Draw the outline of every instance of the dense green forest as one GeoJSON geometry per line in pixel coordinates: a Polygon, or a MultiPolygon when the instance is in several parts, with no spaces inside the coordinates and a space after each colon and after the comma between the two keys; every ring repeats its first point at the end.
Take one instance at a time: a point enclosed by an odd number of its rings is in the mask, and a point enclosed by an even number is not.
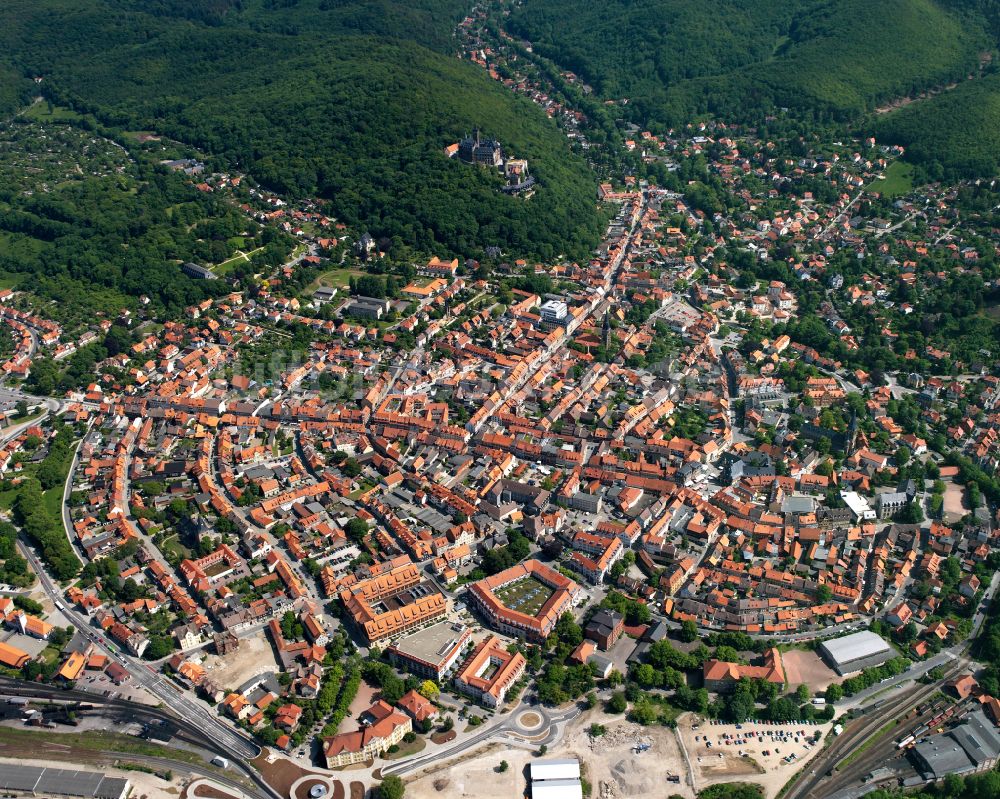
{"type": "Polygon", "coordinates": [[[420,0],[405,5],[388,0],[219,0],[205,5],[187,0],[95,0],[12,0],[0,7],[0,53],[27,75],[43,75],[45,95],[118,129],[155,130],[202,149],[221,165],[245,170],[266,187],[296,196],[317,195],[331,199],[333,214],[354,226],[426,250],[475,256],[492,244],[511,254],[546,259],[562,254],[583,257],[602,232],[594,179],[582,158],[572,154],[565,138],[538,108],[495,84],[475,66],[446,54],[453,25],[465,6],[455,0],[420,0]],[[530,200],[501,194],[499,174],[445,159],[443,148],[477,125],[515,155],[528,158],[540,188],[530,200]]]}
{"type": "Polygon", "coordinates": [[[963,82],[952,90],[902,108],[876,120],[872,127],[879,139],[903,145],[907,148],[906,159],[923,166],[931,179],[972,177],[995,174],[1000,166],[1000,75],[993,74],[977,80],[963,82]]]}
{"type": "Polygon", "coordinates": [[[27,102],[31,94],[31,82],[12,67],[0,63],[0,120],[8,118],[27,102]]]}
{"type": "Polygon", "coordinates": [[[935,0],[888,0],[876,4],[860,0],[795,0],[783,4],[767,0],[713,3],[711,15],[696,0],[614,0],[600,5],[579,0],[529,0],[511,15],[511,32],[531,40],[538,50],[579,74],[606,97],[630,97],[631,114],[639,121],[676,126],[697,114],[710,113],[732,118],[751,117],[782,106],[837,118],[852,118],[876,104],[963,75],[976,65],[977,53],[991,43],[980,14],[969,4],[954,2],[949,9],[935,0]]]}
{"type": "Polygon", "coordinates": [[[700,0],[613,0],[598,5],[577,0],[529,0],[511,15],[509,31],[532,41],[535,50],[585,78],[601,96],[615,98],[630,97],[636,103],[651,90],[662,97],[664,88],[682,81],[727,73],[769,59],[788,31],[797,4],[775,0],[757,0],[749,14],[746,3],[735,0],[723,0],[714,4],[710,15],[700,0]]]}

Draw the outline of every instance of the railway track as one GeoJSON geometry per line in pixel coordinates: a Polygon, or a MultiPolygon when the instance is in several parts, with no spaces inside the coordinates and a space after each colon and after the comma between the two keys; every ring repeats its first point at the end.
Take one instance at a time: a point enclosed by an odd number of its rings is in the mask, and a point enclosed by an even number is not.
{"type": "Polygon", "coordinates": [[[851,787],[859,783],[863,777],[892,760],[903,755],[897,746],[897,741],[908,736],[921,726],[928,723],[941,713],[941,709],[935,705],[922,713],[904,719],[892,729],[885,732],[873,746],[866,750],[846,767],[834,773],[823,787],[825,791],[832,793],[851,787]]]}
{"type": "MultiPolygon", "coordinates": [[[[114,699],[73,689],[69,690],[60,690],[6,677],[0,677],[0,692],[21,698],[34,698],[39,700],[80,702],[96,707],[112,708],[131,715],[137,719],[146,719],[173,724],[177,730],[175,736],[213,754],[227,759],[234,768],[250,780],[257,790],[250,792],[260,799],[285,799],[261,777],[260,773],[240,759],[234,757],[231,751],[219,743],[200,727],[168,709],[141,704],[119,699],[114,699]]],[[[190,764],[178,761],[174,767],[186,769],[190,764]]],[[[243,786],[244,793],[250,790],[243,786]]],[[[214,772],[209,772],[208,776],[213,776],[214,772]]]]}
{"type": "MultiPolygon", "coordinates": [[[[836,772],[837,765],[850,755],[852,751],[892,720],[899,718],[904,712],[916,707],[939,690],[942,684],[968,666],[968,659],[963,657],[953,662],[940,681],[920,687],[879,705],[876,712],[870,713],[853,722],[811,763],[785,795],[785,799],[823,799],[836,792],[836,785],[850,775],[858,773],[858,768],[870,761],[872,753],[866,752],[857,760],[849,764],[849,769],[841,773],[836,772]]],[[[893,735],[886,740],[894,741],[897,736],[893,735]]],[[[875,745],[875,749],[880,751],[880,745],[875,745]]]]}

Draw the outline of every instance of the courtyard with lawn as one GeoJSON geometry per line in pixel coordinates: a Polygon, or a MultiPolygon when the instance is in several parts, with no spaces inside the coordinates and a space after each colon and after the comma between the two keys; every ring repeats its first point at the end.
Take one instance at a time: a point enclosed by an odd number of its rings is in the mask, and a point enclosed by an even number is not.
{"type": "Polygon", "coordinates": [[[495,596],[506,608],[532,616],[537,616],[548,600],[554,594],[554,590],[535,578],[529,576],[509,584],[495,591],[495,596]]]}

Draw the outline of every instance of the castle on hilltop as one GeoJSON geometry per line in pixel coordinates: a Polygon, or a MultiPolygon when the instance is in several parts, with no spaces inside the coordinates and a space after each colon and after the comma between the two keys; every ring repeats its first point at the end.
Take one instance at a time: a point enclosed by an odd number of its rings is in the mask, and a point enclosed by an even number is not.
{"type": "Polygon", "coordinates": [[[457,154],[461,161],[469,163],[499,167],[503,164],[503,152],[500,142],[495,139],[484,139],[480,137],[480,131],[476,127],[471,135],[464,138],[459,142],[457,154]]]}
{"type": "Polygon", "coordinates": [[[445,154],[450,158],[456,156],[464,163],[490,167],[500,170],[506,179],[506,185],[501,188],[502,192],[509,194],[519,194],[532,191],[536,181],[529,173],[527,159],[507,158],[498,139],[482,138],[479,129],[475,128],[472,134],[445,148],[445,154]]]}

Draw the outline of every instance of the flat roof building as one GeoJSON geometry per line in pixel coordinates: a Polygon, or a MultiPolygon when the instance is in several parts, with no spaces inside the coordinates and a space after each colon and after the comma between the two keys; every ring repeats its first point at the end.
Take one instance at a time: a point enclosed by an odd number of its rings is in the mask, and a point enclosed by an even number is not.
{"type": "Polygon", "coordinates": [[[582,782],[578,779],[560,779],[532,783],[531,790],[532,799],[582,799],[582,782]]]}
{"type": "Polygon", "coordinates": [[[580,768],[579,761],[574,758],[552,758],[543,760],[533,760],[529,767],[531,781],[558,779],[580,779],[580,768]]]}
{"type": "Polygon", "coordinates": [[[394,664],[415,674],[440,682],[455,666],[471,639],[471,629],[462,624],[446,621],[442,621],[400,639],[387,649],[386,653],[394,664]]]}
{"type": "Polygon", "coordinates": [[[700,320],[701,313],[679,297],[673,296],[667,300],[656,314],[657,318],[665,321],[668,327],[675,332],[683,334],[700,320]]]}
{"type": "Polygon", "coordinates": [[[568,316],[568,308],[567,303],[559,300],[549,300],[541,305],[540,310],[540,315],[543,322],[554,324],[562,322],[568,316]]]}
{"type": "Polygon", "coordinates": [[[582,787],[579,760],[572,758],[555,759],[533,760],[529,766],[532,799],[582,799],[582,787]]]}
{"type": "Polygon", "coordinates": [[[200,265],[189,262],[182,264],[181,270],[190,277],[197,279],[215,280],[218,277],[209,269],[200,265]]]}
{"type": "Polygon", "coordinates": [[[344,308],[344,313],[351,316],[369,319],[380,319],[391,309],[391,303],[386,299],[363,296],[355,296],[344,308]]]}
{"type": "Polygon", "coordinates": [[[855,491],[841,491],[841,497],[854,516],[856,521],[868,521],[876,519],[876,511],[872,509],[868,501],[855,491]]]}
{"type": "Polygon", "coordinates": [[[880,665],[893,657],[894,651],[890,645],[878,635],[869,631],[861,631],[843,637],[825,641],[820,646],[821,655],[836,672],[841,675],[880,665]]]}

